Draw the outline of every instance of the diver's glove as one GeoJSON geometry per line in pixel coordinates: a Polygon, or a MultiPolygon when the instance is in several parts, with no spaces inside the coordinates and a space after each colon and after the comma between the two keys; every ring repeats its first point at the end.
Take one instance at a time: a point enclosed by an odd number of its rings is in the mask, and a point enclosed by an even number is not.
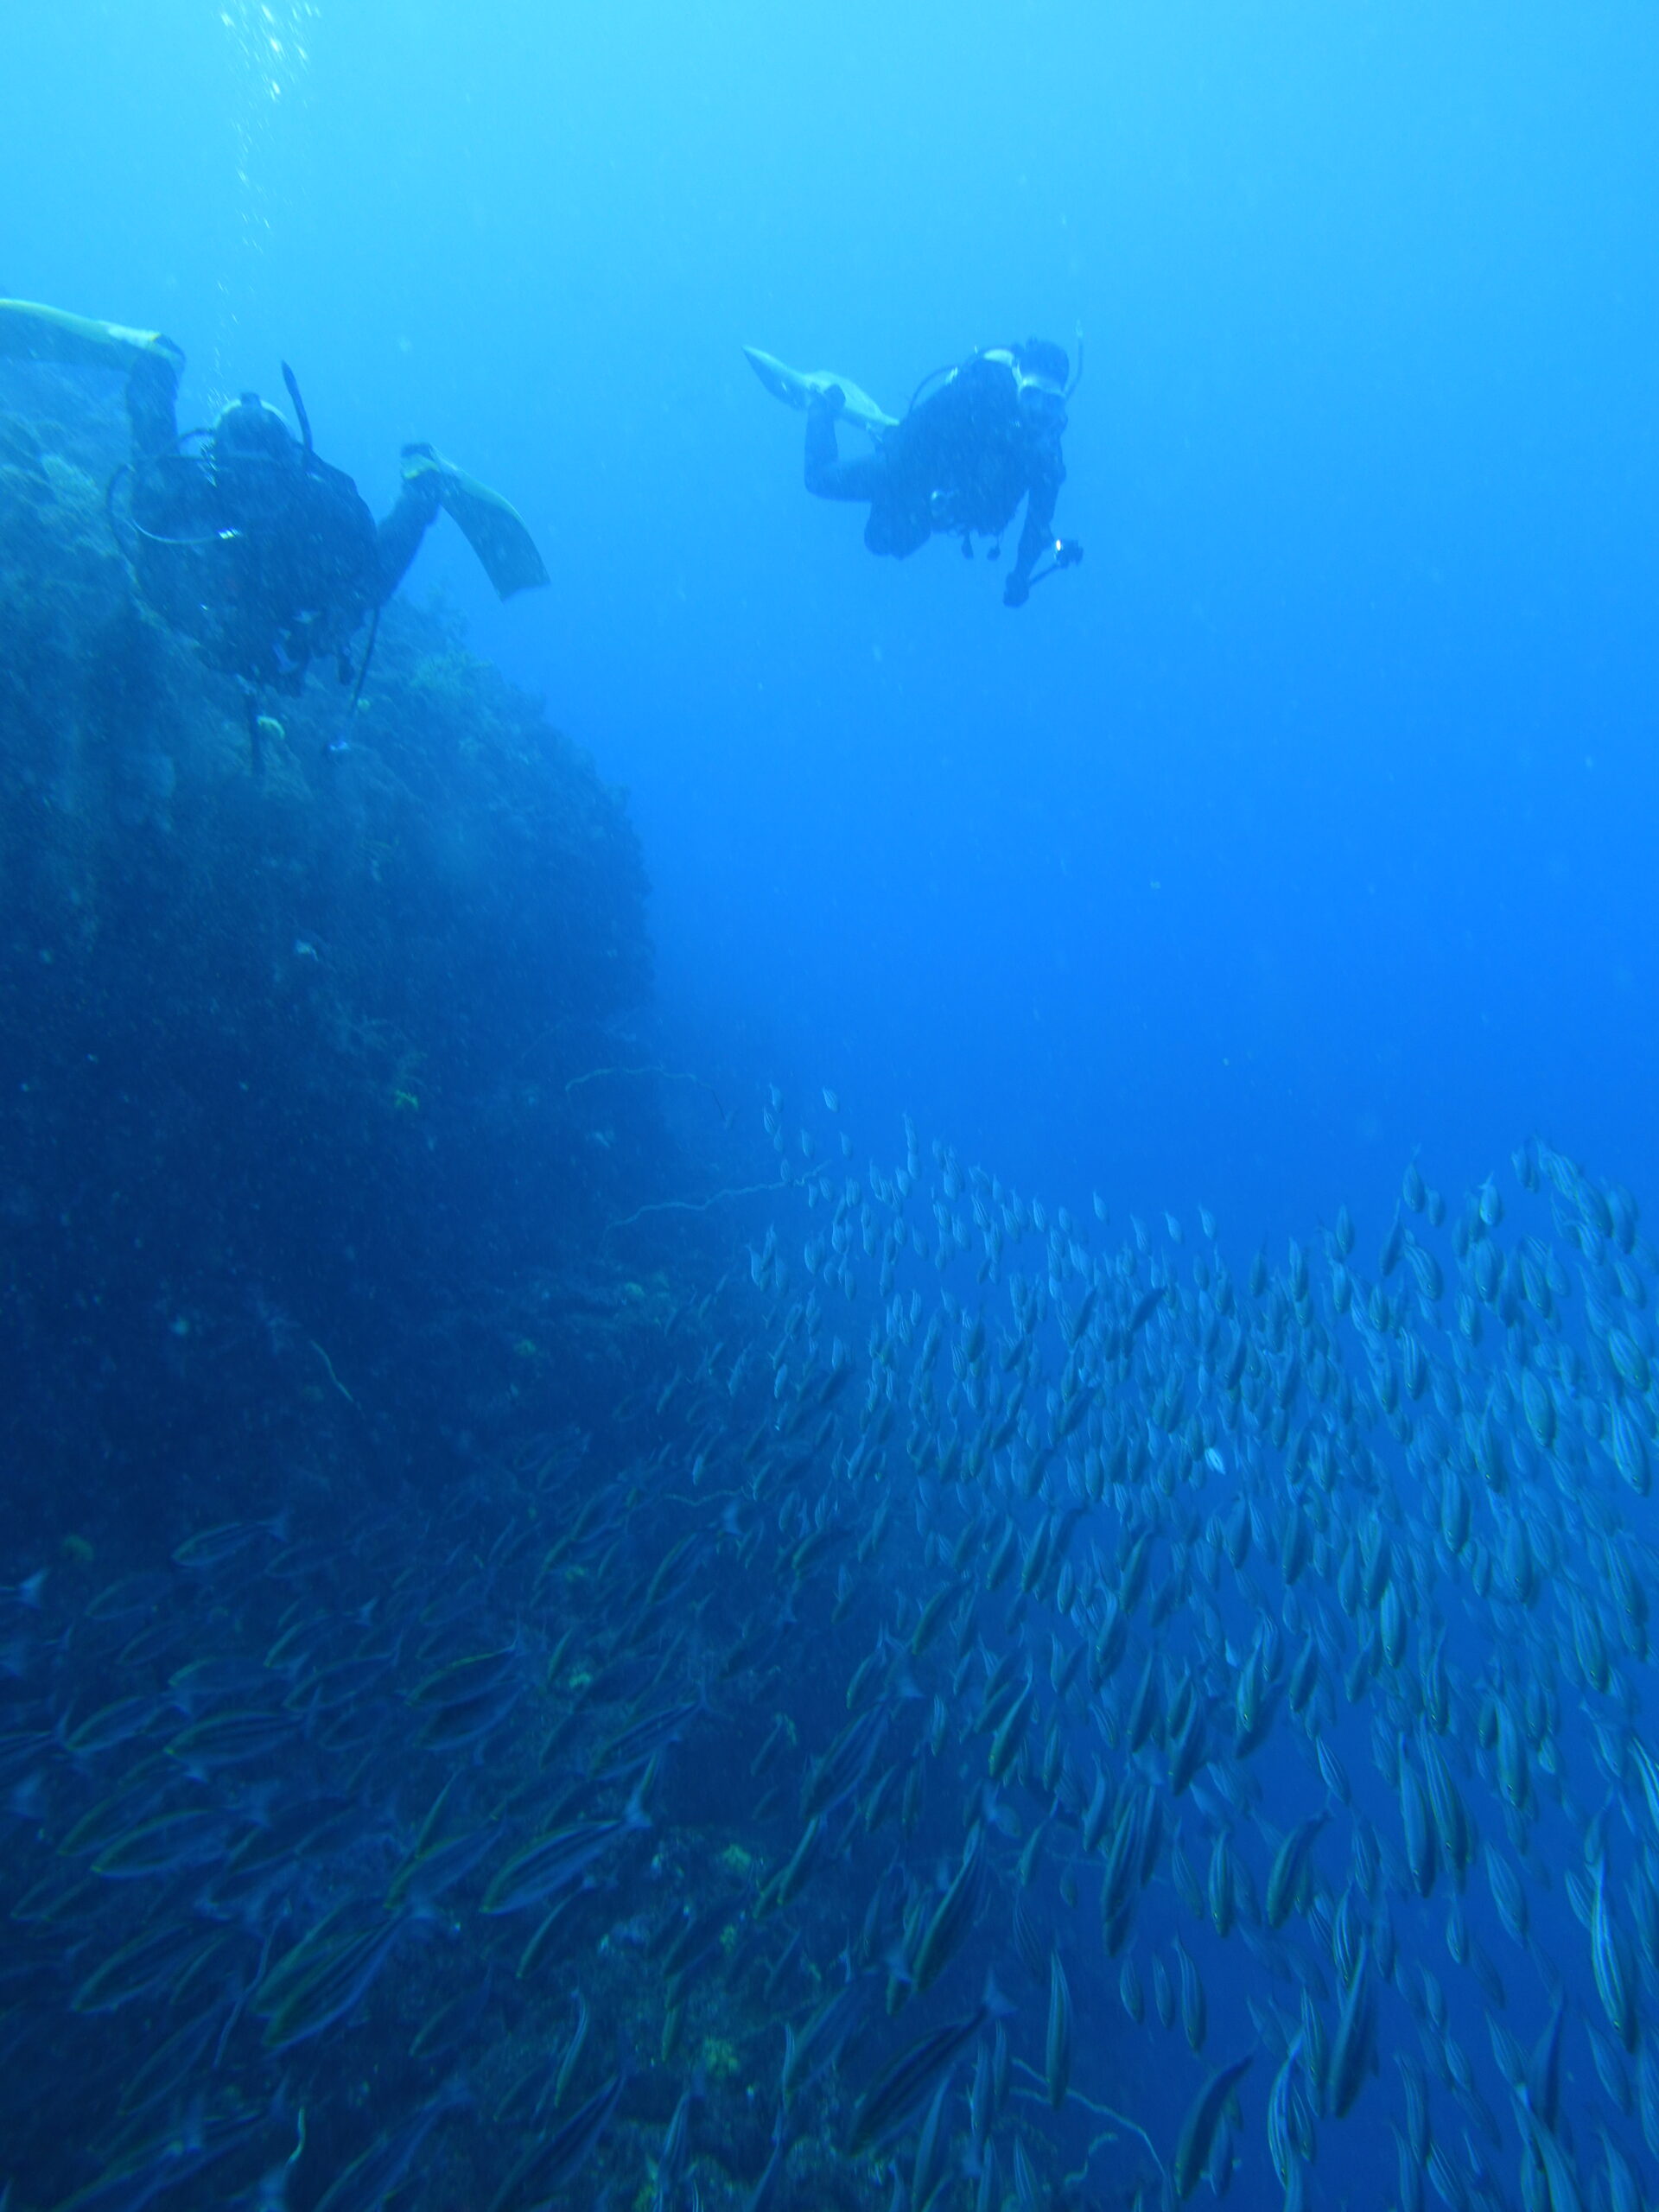
{"type": "Polygon", "coordinates": [[[1030,586],[1027,580],[1014,574],[1010,574],[1005,582],[1002,598],[1003,606],[1011,608],[1019,608],[1026,604],[1029,597],[1030,586]]]}

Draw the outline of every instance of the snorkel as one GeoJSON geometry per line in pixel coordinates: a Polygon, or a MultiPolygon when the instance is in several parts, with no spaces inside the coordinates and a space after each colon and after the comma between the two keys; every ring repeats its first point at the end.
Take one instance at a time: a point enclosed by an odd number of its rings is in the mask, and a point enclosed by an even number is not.
{"type": "Polygon", "coordinates": [[[303,451],[308,465],[315,458],[310,424],[294,372],[285,360],[280,364],[283,378],[300,427],[303,451]]]}

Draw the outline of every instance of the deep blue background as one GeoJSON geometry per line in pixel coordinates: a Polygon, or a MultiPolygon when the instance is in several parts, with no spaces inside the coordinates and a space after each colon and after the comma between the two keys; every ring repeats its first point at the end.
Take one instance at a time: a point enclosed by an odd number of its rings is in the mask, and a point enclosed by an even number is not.
{"type": "Polygon", "coordinates": [[[1649,1193],[1659,1188],[1652,914],[1659,327],[1659,19],[1647,8],[1243,7],[917,0],[898,6],[418,4],[62,0],[10,22],[0,105],[0,289],[167,329],[190,354],[186,419],[295,363],[322,448],[384,504],[402,439],[424,435],[516,498],[547,550],[555,588],[498,610],[447,524],[416,569],[475,611],[475,636],[631,789],[655,880],[664,1022],[687,1054],[840,1088],[868,1129],[903,1107],[1026,1188],[1147,1207],[1208,1201],[1236,1235],[1298,1228],[1357,1198],[1367,1238],[1408,1150],[1448,1185],[1478,1177],[1532,1127],[1649,1193]],[[896,409],[924,372],[974,346],[1082,325],[1087,346],[1058,523],[1089,557],[1011,616],[994,572],[939,543],[901,567],[865,555],[855,512],[809,502],[800,486],[800,426],[750,378],[740,342],[851,374],[896,409]]]}

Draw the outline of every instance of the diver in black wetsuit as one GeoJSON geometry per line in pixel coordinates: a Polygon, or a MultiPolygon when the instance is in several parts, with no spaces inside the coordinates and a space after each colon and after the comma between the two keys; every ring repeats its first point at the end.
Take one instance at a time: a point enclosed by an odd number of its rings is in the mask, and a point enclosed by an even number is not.
{"type": "Polygon", "coordinates": [[[506,502],[419,444],[404,448],[400,497],[378,525],[351,478],[316,456],[295,377],[284,363],[283,375],[301,429],[297,439],[279,411],[249,392],[223,410],[210,431],[178,433],[175,404],[184,355],[170,340],[22,302],[0,302],[0,353],[124,373],[133,457],[111,485],[111,518],[143,596],[169,624],[195,640],[211,665],[238,679],[246,702],[257,767],[260,744],[257,699],[263,690],[297,696],[313,658],[333,658],[340,680],[361,684],[374,634],[353,671],[351,644],[365,617],[377,621],[442,507],[456,519],[502,598],[549,579],[524,524],[506,502]]]}
{"type": "Polygon", "coordinates": [[[1027,511],[1015,558],[1002,594],[1006,607],[1023,606],[1033,582],[1081,558],[1081,547],[1052,537],[1053,510],[1065,473],[1060,442],[1066,425],[1069,364],[1065,350],[1052,341],[1033,339],[1011,347],[977,353],[947,374],[894,425],[874,430],[874,451],[846,461],[838,454],[836,427],[842,395],[832,382],[806,395],[805,484],[819,498],[870,502],[864,541],[872,552],[906,558],[937,531],[957,535],[969,556],[976,533],[993,539],[992,558],[1022,499],[1027,511]],[[1033,575],[1044,552],[1052,555],[1052,566],[1033,575]]]}

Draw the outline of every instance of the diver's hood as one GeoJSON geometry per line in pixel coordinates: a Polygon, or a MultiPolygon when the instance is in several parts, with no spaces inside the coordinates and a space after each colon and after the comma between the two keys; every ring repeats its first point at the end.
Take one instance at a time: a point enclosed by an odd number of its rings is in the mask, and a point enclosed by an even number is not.
{"type": "Polygon", "coordinates": [[[298,459],[301,448],[283,414],[253,392],[246,392],[222,410],[215,421],[213,435],[216,452],[220,457],[291,462],[298,459]]]}

